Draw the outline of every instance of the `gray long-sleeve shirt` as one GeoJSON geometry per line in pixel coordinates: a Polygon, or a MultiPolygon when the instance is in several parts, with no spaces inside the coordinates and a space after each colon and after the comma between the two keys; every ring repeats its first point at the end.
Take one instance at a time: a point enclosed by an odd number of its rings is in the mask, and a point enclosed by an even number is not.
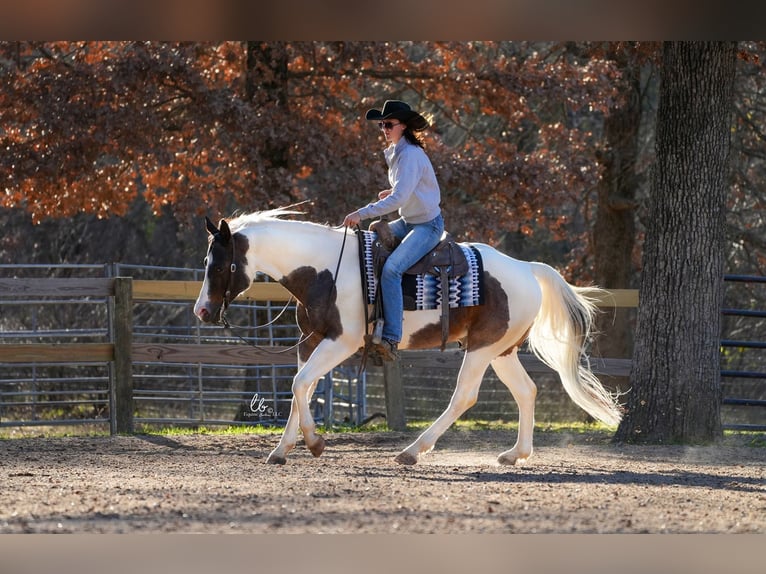
{"type": "Polygon", "coordinates": [[[430,221],[440,213],[440,189],[431,162],[423,149],[408,142],[404,137],[395,146],[391,145],[383,151],[388,167],[388,176],[392,191],[386,198],[370,203],[358,211],[363,220],[381,216],[397,210],[402,218],[408,223],[416,224],[430,221]]]}

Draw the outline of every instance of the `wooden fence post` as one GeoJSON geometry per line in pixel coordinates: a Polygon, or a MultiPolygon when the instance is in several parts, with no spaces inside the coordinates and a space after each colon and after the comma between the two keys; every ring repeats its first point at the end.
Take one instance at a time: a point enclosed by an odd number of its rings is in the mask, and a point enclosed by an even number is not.
{"type": "Polygon", "coordinates": [[[114,284],[112,342],[114,346],[114,355],[112,369],[110,428],[112,434],[124,433],[129,434],[134,432],[133,413],[134,409],[132,371],[132,321],[133,317],[132,278],[128,277],[117,277],[114,284]]]}
{"type": "Polygon", "coordinates": [[[406,430],[406,422],[403,389],[401,375],[400,360],[394,361],[384,361],[383,366],[384,389],[386,409],[386,419],[388,428],[392,430],[401,431],[406,430]]]}

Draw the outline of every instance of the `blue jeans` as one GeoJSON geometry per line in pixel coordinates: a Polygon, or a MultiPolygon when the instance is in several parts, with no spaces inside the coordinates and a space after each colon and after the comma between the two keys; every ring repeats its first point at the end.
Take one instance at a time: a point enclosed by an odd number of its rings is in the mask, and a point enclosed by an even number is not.
{"type": "Polygon", "coordinates": [[[443,218],[441,214],[428,222],[420,224],[408,224],[401,218],[394,221],[389,224],[392,233],[398,238],[402,238],[402,242],[390,255],[383,266],[380,282],[384,317],[383,338],[396,342],[401,342],[403,313],[402,280],[403,273],[438,244],[444,230],[443,218]]]}

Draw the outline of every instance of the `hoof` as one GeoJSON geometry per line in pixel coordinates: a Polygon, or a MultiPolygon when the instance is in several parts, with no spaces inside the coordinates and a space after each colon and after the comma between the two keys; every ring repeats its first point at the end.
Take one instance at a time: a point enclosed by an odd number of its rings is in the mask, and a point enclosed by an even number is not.
{"type": "Polygon", "coordinates": [[[394,458],[395,462],[404,465],[413,465],[417,463],[418,459],[406,451],[403,451],[394,458]]]}
{"type": "Polygon", "coordinates": [[[510,451],[502,453],[497,457],[497,462],[502,465],[512,465],[521,466],[525,464],[529,456],[531,456],[531,453],[525,456],[518,455],[516,452],[510,451]]]}
{"type": "Polygon", "coordinates": [[[310,451],[314,457],[319,457],[323,452],[325,448],[325,439],[321,436],[317,435],[317,439],[315,443],[308,447],[310,451]]]}
{"type": "Polygon", "coordinates": [[[504,454],[498,455],[497,461],[499,464],[512,466],[516,464],[517,458],[514,456],[509,456],[504,454]]]}
{"type": "Polygon", "coordinates": [[[275,464],[282,465],[286,464],[286,458],[282,456],[276,455],[272,453],[267,459],[267,464],[275,464]]]}

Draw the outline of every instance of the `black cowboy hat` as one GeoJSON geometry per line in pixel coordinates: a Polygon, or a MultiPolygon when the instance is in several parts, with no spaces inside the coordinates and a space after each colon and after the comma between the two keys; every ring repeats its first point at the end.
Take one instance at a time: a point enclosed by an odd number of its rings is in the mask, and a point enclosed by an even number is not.
{"type": "Polygon", "coordinates": [[[366,112],[366,120],[372,120],[397,119],[408,125],[407,126],[411,129],[418,131],[425,129],[429,126],[428,121],[420,114],[412,110],[408,104],[402,101],[396,100],[387,100],[384,105],[382,110],[375,109],[371,109],[366,112]]]}

